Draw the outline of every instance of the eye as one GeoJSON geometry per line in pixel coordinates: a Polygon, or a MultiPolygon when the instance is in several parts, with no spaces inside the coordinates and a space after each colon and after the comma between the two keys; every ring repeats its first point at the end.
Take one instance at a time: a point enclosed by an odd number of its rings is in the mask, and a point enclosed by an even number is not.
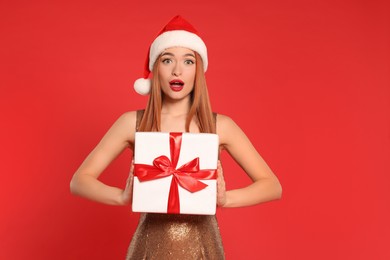
{"type": "Polygon", "coordinates": [[[196,63],[194,61],[189,59],[190,60],[185,60],[185,62],[183,62],[187,65],[191,65],[196,63]]]}
{"type": "Polygon", "coordinates": [[[172,60],[168,58],[164,58],[166,59],[162,59],[162,63],[164,64],[168,64],[172,63],[172,60]]]}

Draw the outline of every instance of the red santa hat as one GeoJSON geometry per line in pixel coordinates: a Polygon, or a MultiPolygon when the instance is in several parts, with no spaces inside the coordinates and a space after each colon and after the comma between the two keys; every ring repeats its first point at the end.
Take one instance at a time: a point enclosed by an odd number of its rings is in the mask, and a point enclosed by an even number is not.
{"type": "Polygon", "coordinates": [[[207,49],[205,44],[194,27],[180,16],[176,16],[161,30],[156,38],[151,45],[148,52],[148,56],[145,63],[143,78],[137,79],[134,84],[134,88],[137,93],[143,95],[149,94],[151,87],[151,81],[148,77],[153,68],[154,64],[161,53],[166,49],[173,47],[184,47],[192,50],[198,53],[202,59],[205,72],[208,66],[207,49]]]}

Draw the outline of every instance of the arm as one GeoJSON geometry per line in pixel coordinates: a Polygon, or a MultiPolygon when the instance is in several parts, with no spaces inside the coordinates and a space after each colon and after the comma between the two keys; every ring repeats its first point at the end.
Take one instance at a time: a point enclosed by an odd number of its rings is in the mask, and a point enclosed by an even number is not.
{"type": "Polygon", "coordinates": [[[233,120],[226,116],[218,115],[217,124],[217,133],[220,137],[220,143],[247,174],[252,179],[253,183],[243,188],[228,191],[224,192],[224,185],[222,169],[219,164],[219,180],[218,190],[220,193],[218,196],[219,205],[225,207],[237,207],[248,206],[281,198],[282,190],[281,186],[277,178],[260,155],[242,130],[237,126],[233,120]]]}
{"type": "Polygon", "coordinates": [[[107,166],[127,147],[134,143],[135,124],[136,118],[136,112],[127,112],[118,118],[99,143],[87,157],[75,173],[70,183],[70,187],[71,193],[95,201],[111,205],[124,205],[129,204],[131,195],[132,171],[132,166],[130,172],[130,173],[125,190],[107,185],[97,179],[107,166]]]}

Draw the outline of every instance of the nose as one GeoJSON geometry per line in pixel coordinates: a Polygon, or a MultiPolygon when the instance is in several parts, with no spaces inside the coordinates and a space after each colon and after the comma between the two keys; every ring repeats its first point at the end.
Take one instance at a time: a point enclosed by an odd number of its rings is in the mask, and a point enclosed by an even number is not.
{"type": "Polygon", "coordinates": [[[172,70],[172,75],[174,76],[178,76],[182,74],[182,69],[179,63],[176,63],[172,70]]]}

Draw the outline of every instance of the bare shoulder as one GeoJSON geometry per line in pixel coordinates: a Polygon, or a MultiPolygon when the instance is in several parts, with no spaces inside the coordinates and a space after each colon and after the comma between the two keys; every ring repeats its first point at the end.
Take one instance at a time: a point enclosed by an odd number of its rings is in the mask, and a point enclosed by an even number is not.
{"type": "Polygon", "coordinates": [[[217,129],[232,126],[230,125],[235,124],[233,120],[233,119],[226,115],[221,114],[217,114],[217,119],[216,121],[217,125],[217,129]]]}
{"type": "Polygon", "coordinates": [[[125,112],[120,115],[112,126],[110,130],[110,132],[112,132],[117,135],[121,136],[129,142],[132,143],[134,142],[134,136],[136,129],[136,125],[137,111],[129,111],[125,112]]]}
{"type": "Polygon", "coordinates": [[[216,121],[216,126],[217,134],[221,135],[222,134],[231,127],[232,127],[233,124],[235,124],[233,120],[233,119],[226,115],[221,114],[217,114],[216,121]]]}
{"type": "Polygon", "coordinates": [[[219,135],[220,143],[222,146],[226,146],[232,139],[233,138],[243,134],[242,130],[240,128],[231,117],[222,114],[218,114],[217,117],[216,123],[217,133],[219,135]]]}
{"type": "Polygon", "coordinates": [[[120,115],[121,116],[117,119],[119,120],[123,120],[123,122],[126,122],[130,124],[133,123],[135,126],[136,121],[137,111],[127,111],[120,115]]]}
{"type": "Polygon", "coordinates": [[[134,129],[136,124],[137,111],[127,111],[120,115],[116,122],[117,123],[124,127],[128,128],[130,131],[130,128],[128,127],[134,126],[134,129]]]}

